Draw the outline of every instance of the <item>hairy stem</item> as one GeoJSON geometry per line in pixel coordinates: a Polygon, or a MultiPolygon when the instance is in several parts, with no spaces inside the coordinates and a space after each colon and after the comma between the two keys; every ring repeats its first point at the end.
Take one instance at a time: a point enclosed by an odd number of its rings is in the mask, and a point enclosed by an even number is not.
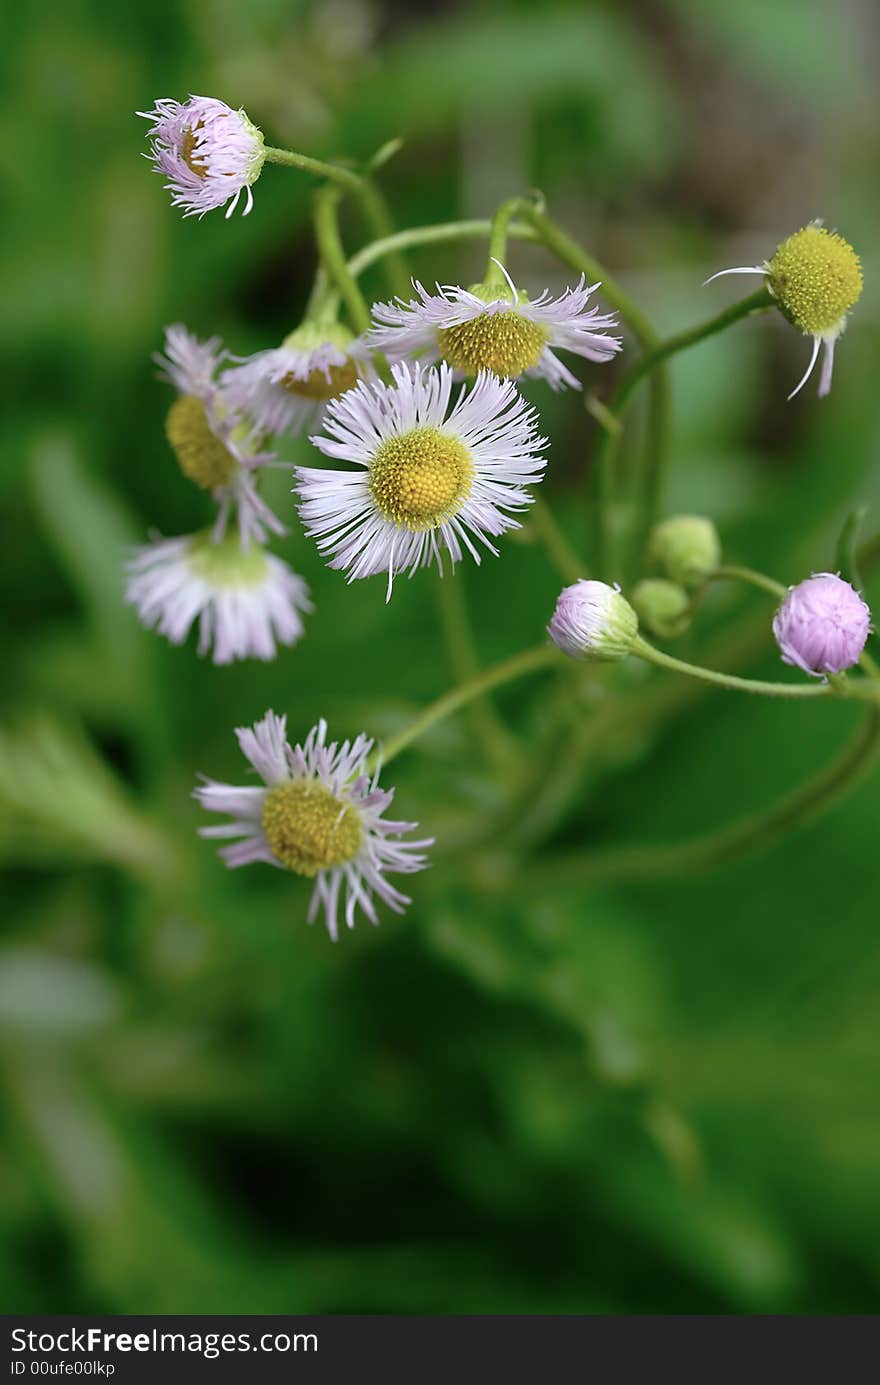
{"type": "Polygon", "coordinates": [[[826,682],[787,684],[745,678],[685,662],[657,649],[639,636],[633,644],[633,654],[664,669],[684,674],[724,688],[768,696],[790,698],[811,698],[827,696],[839,696],[852,699],[876,701],[880,698],[880,684],[868,679],[852,681],[844,679],[833,684],[826,682]]]}
{"type": "Polygon", "coordinates": [[[337,187],[325,186],[314,195],[314,226],[322,266],[330,279],[336,286],[347,307],[356,331],[362,332],[370,327],[370,315],[368,307],[355,278],[350,274],[339,230],[338,207],[341,193],[337,187]]]}
{"type": "MultiPolygon", "coordinates": [[[[492,222],[488,219],[473,219],[405,229],[366,245],[351,258],[348,267],[351,274],[357,277],[374,263],[396,251],[427,244],[487,237],[491,234],[492,222]]],[[[520,239],[537,240],[536,232],[531,227],[518,223],[508,226],[508,237],[520,239]]]]}
{"type": "MultiPolygon", "coordinates": [[[[465,685],[479,675],[480,669],[476,648],[463,596],[462,579],[454,574],[438,579],[437,598],[445,640],[456,684],[465,685]]],[[[475,698],[468,709],[475,738],[498,769],[506,771],[509,767],[514,750],[514,742],[487,695],[475,698]]]]}
{"type": "Polygon", "coordinates": [[[561,664],[561,656],[553,646],[542,645],[519,653],[483,671],[466,683],[449,691],[427,707],[406,727],[371,757],[371,769],[378,764],[386,765],[430,728],[477,698],[517,678],[561,664]]]}
{"type": "Polygon", "coordinates": [[[587,569],[564,531],[559,524],[546,500],[541,495],[535,495],[531,512],[530,527],[545,548],[548,557],[558,573],[566,583],[572,583],[589,576],[587,569]]]}

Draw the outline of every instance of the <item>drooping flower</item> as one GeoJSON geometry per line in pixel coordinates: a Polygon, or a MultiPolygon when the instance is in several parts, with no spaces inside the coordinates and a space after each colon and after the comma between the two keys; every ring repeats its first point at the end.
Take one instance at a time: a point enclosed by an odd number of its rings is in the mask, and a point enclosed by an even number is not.
{"type": "Polygon", "coordinates": [[[276,464],[274,453],[259,450],[254,441],[253,429],[233,408],[216,382],[216,373],[224,355],[218,337],[201,342],[178,323],[166,329],[165,353],[155,356],[163,377],[181,391],[166,417],[166,435],[183,473],[200,488],[210,491],[219,506],[214,539],[222,539],[231,513],[235,509],[242,545],[265,543],[269,533],[286,534],[286,528],[259,494],[255,478],[260,469],[276,464]]]}
{"type": "Polygon", "coordinates": [[[303,633],[302,613],[312,610],[307,584],[286,563],[255,544],[243,552],[235,535],[215,542],[209,532],[155,541],[136,550],[127,565],[126,601],[135,606],[144,625],[167,637],[172,644],[182,644],[197,619],[199,624],[198,655],[213,651],[213,662],[219,665],[249,658],[271,661],[276,657],[276,645],[294,645],[303,633]]]}
{"type": "Polygon", "coordinates": [[[337,940],[341,906],[346,927],[353,928],[358,906],[374,925],[379,922],[373,896],[400,914],[411,900],[391,885],[385,874],[418,872],[428,864],[423,850],[433,845],[433,838],[406,843],[399,839],[418,825],[384,818],[395,792],[379,788],[377,771],[371,775],[366,764],[374,742],[361,733],[353,742],[327,743],[327,723],[321,719],[302,743],[291,747],[286,738],[286,719],[270,712],[252,728],[237,728],[236,735],[242,752],[262,779],[265,787],[237,787],[209,780],[195,790],[195,796],[206,811],[230,815],[232,822],[199,830],[204,838],[240,838],[219,852],[230,869],[261,861],[315,880],[307,922],[322,912],[331,938],[337,940]]]}
{"type": "Polygon", "coordinates": [[[818,675],[839,673],[855,665],[859,660],[870,632],[871,610],[850,583],[834,573],[817,573],[790,589],[773,621],[773,630],[783,661],[810,674],[818,675]]]}
{"type": "Polygon", "coordinates": [[[350,581],[387,571],[389,600],[395,574],[437,562],[441,569],[444,550],[454,566],[466,548],[478,564],[481,558],[477,542],[496,555],[491,539],[520,524],[507,511],[524,509],[533,500],[525,486],[541,479],[546,461],[536,454],[547,445],[536,433],[536,416],[511,383],[482,371],[467,394],[463,389],[451,407],[452,371],[448,365],[423,370],[399,362],[393,369],[393,384],[363,382],[328,405],[322,434],[310,439],[326,455],[352,464],[356,470],[296,469],[302,520],[333,568],[346,570],[350,581]]]}
{"type": "Polygon", "coordinates": [[[158,101],[150,112],[137,112],[154,124],[148,135],[152,147],[149,155],[156,170],[169,180],[164,186],[172,193],[172,205],[184,207],[184,216],[202,215],[229,202],[227,220],[235,210],[243,191],[246,195],[245,216],[253,206],[252,185],[260,175],[266,157],[263,134],[249,119],[243,110],[234,110],[222,101],[210,97],[191,96],[186,103],[167,98],[158,101]]]}
{"type": "Polygon", "coordinates": [[[784,317],[800,331],[814,340],[811,356],[803,377],[788,396],[789,400],[798,394],[813,373],[820,349],[825,348],[818,392],[820,397],[826,396],[831,388],[835,345],[846,326],[849,313],[861,296],[863,281],[859,256],[839,234],[829,231],[816,220],[783,241],[769,260],[759,265],[737,267],[720,271],[705,282],[730,274],[761,275],[784,317]]]}
{"type": "Polygon", "coordinates": [[[550,637],[560,650],[573,659],[582,660],[616,661],[626,658],[631,652],[638,633],[638,618],[632,607],[617,588],[596,580],[582,579],[563,589],[558,598],[548,629],[550,637]]]}
{"type": "Polygon", "coordinates": [[[517,289],[501,265],[504,281],[465,287],[438,285],[434,295],[414,280],[417,299],[373,305],[375,326],[366,338],[367,344],[385,353],[392,361],[417,356],[424,364],[443,359],[461,377],[470,377],[485,369],[503,378],[526,376],[546,379],[555,390],[567,386],[580,389],[580,383],[554,354],[555,347],[597,362],[609,361],[622,345],[619,339],[608,334],[617,324],[613,314],[603,314],[598,307],[587,308],[590,296],[600,285],[587,285],[583,275],[578,284],[554,300],[547,289],[533,301],[517,289]]]}
{"type": "Polygon", "coordinates": [[[262,351],[226,369],[221,376],[221,388],[233,408],[250,419],[258,432],[271,435],[289,432],[296,435],[308,428],[318,426],[329,401],[353,387],[360,378],[373,376],[369,355],[348,330],[339,323],[321,324],[306,323],[289,334],[280,347],[262,351]]]}

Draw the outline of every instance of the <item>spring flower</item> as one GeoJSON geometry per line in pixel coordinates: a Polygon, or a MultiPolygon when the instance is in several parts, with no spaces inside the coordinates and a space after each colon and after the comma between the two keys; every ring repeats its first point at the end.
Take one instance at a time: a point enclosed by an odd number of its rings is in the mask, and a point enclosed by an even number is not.
{"type": "Polygon", "coordinates": [[[773,620],[773,630],[783,661],[810,674],[836,674],[854,666],[859,660],[870,632],[871,614],[869,608],[849,582],[832,573],[818,573],[791,588],[773,620]]]}
{"type": "Polygon", "coordinates": [[[832,380],[835,344],[845,328],[848,314],[861,296],[863,281],[859,256],[843,238],[814,221],[781,243],[770,260],[761,265],[738,267],[721,271],[706,282],[728,274],[755,274],[762,275],[781,312],[791,324],[813,339],[813,348],[806,371],[788,398],[793,398],[807,382],[815,367],[820,348],[825,347],[818,393],[821,398],[829,393],[832,380]]]}
{"type": "Polygon", "coordinates": [[[661,568],[666,576],[673,582],[688,588],[698,587],[711,572],[720,565],[722,553],[721,543],[714,523],[706,518],[694,515],[677,515],[665,520],[654,529],[649,539],[648,552],[649,560],[661,568]]]}
{"type": "Polygon", "coordinates": [[[256,475],[261,468],[275,465],[274,454],[257,450],[252,444],[252,428],[230,406],[214,377],[224,356],[218,337],[201,342],[178,323],[166,329],[165,353],[155,356],[163,378],[181,392],[166,417],[166,435],[183,473],[200,488],[210,491],[219,506],[214,539],[223,538],[231,511],[236,511],[242,545],[265,543],[269,533],[286,534],[286,528],[258,493],[256,475]]]}
{"type": "Polygon", "coordinates": [[[145,627],[158,629],[173,644],[182,644],[195,621],[199,620],[199,656],[213,648],[213,663],[224,664],[249,657],[271,662],[276,656],[276,645],[294,645],[304,632],[301,613],[312,610],[306,583],[280,559],[254,544],[243,552],[236,538],[227,537],[216,544],[209,532],[190,536],[158,540],[136,550],[127,566],[126,601],[135,606],[145,627]]]}
{"type": "Polygon", "coordinates": [[[373,317],[378,325],[367,335],[366,343],[395,360],[416,355],[425,363],[443,359],[461,377],[470,377],[485,369],[503,378],[526,376],[546,379],[554,389],[581,386],[550,348],[560,348],[597,362],[608,361],[621,348],[621,341],[607,332],[616,326],[616,318],[586,304],[598,285],[587,286],[584,278],[554,301],[547,289],[533,301],[517,290],[504,268],[498,265],[506,281],[472,286],[438,286],[434,295],[414,281],[417,299],[373,305],[373,317]]]}
{"type": "Polygon", "coordinates": [[[331,938],[337,941],[339,908],[344,898],[344,924],[353,929],[357,906],[373,924],[379,923],[373,896],[399,914],[412,901],[389,883],[385,873],[414,873],[427,865],[423,849],[432,845],[432,838],[408,843],[398,840],[417,825],[383,818],[395,795],[378,787],[378,770],[371,776],[366,765],[373,743],[362,733],[353,742],[327,743],[327,722],[319,721],[302,743],[292,747],[286,739],[286,719],[270,712],[252,728],[238,728],[236,734],[242,752],[263,780],[264,787],[237,787],[208,780],[194,792],[205,810],[230,815],[231,823],[200,829],[200,836],[211,838],[241,838],[218,853],[231,869],[260,860],[315,880],[308,917],[309,924],[322,912],[331,938]]]}
{"type": "Polygon", "coordinates": [[[323,433],[311,440],[326,455],[350,463],[355,470],[297,468],[301,516],[307,530],[330,557],[330,567],[347,570],[349,581],[387,571],[389,600],[395,573],[437,563],[441,569],[444,550],[455,565],[465,548],[479,564],[481,556],[475,540],[496,555],[491,538],[520,525],[506,511],[522,509],[532,502],[525,485],[540,480],[546,463],[537,454],[547,443],[536,434],[536,417],[511,383],[481,371],[473,387],[450,404],[452,372],[448,365],[422,370],[402,362],[393,367],[393,384],[363,382],[328,405],[323,433]]]}
{"type": "Polygon", "coordinates": [[[271,435],[287,432],[298,434],[308,428],[318,426],[329,401],[353,387],[361,377],[372,374],[367,353],[346,328],[338,323],[320,325],[307,322],[289,334],[280,347],[259,352],[224,371],[220,381],[224,395],[235,410],[249,417],[257,431],[271,435]]]}
{"type": "Polygon", "coordinates": [[[265,158],[264,136],[242,110],[234,110],[221,101],[207,97],[192,96],[183,104],[171,99],[158,100],[151,111],[138,113],[154,124],[148,136],[152,146],[150,155],[155,170],[170,180],[164,185],[173,195],[172,204],[185,208],[184,216],[200,215],[229,203],[226,219],[234,212],[243,191],[246,195],[245,216],[253,206],[252,185],[260,175],[265,158]]]}
{"type": "Polygon", "coordinates": [[[638,633],[638,619],[634,610],[617,588],[599,581],[583,579],[562,589],[547,631],[560,650],[572,658],[582,660],[616,661],[626,658],[631,651],[638,633]]]}

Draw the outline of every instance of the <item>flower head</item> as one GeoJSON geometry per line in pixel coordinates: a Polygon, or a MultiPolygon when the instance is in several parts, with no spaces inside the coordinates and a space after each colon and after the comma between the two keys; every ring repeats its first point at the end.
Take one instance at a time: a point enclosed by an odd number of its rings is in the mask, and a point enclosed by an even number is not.
{"type": "Polygon", "coordinates": [[[471,286],[438,286],[434,295],[414,280],[416,299],[373,305],[373,315],[377,324],[367,336],[367,343],[395,360],[416,355],[424,362],[443,360],[461,377],[471,377],[484,370],[506,379],[523,375],[546,379],[554,389],[581,384],[558,359],[552,348],[560,348],[597,362],[607,361],[621,348],[620,340],[607,332],[617,325],[614,317],[586,304],[598,285],[587,286],[583,275],[576,287],[567,289],[558,299],[552,299],[547,289],[533,301],[516,288],[501,266],[505,281],[471,286]]]}
{"type": "Polygon", "coordinates": [[[524,509],[532,500],[525,486],[541,479],[545,463],[537,454],[547,443],[536,434],[536,417],[510,382],[481,371],[472,389],[451,403],[452,370],[446,365],[424,371],[401,362],[393,368],[393,384],[363,382],[328,405],[322,434],[311,440],[326,455],[353,464],[355,471],[297,468],[300,511],[306,529],[330,557],[330,566],[348,571],[349,581],[387,571],[389,599],[395,574],[437,562],[441,566],[444,549],[453,564],[461,559],[463,547],[480,563],[476,540],[495,555],[491,538],[519,525],[507,511],[524,509]]]}
{"type": "Polygon", "coordinates": [[[373,743],[362,733],[353,742],[327,743],[327,725],[322,719],[301,743],[292,747],[286,739],[286,719],[270,712],[252,728],[238,728],[236,734],[241,750],[263,780],[264,787],[236,787],[208,780],[194,792],[203,809],[232,817],[228,824],[199,829],[204,838],[240,838],[219,853],[231,869],[260,860],[315,880],[308,918],[310,924],[322,910],[331,939],[337,941],[340,904],[344,903],[344,921],[352,929],[358,906],[373,924],[379,923],[373,896],[400,914],[411,901],[388,882],[386,873],[414,873],[428,864],[422,850],[432,845],[432,839],[404,843],[399,839],[417,825],[383,818],[395,795],[378,787],[378,771],[371,776],[366,765],[373,743]]]}
{"type": "Polygon", "coordinates": [[[144,625],[167,637],[173,645],[184,642],[195,620],[199,621],[198,654],[203,655],[213,647],[213,661],[218,665],[252,657],[269,662],[276,657],[276,645],[294,645],[304,632],[301,613],[312,610],[306,583],[281,560],[254,544],[243,552],[236,537],[226,537],[216,543],[209,533],[155,541],[136,550],[127,566],[126,601],[135,606],[144,625]]]}
{"type": "Polygon", "coordinates": [[[360,378],[373,375],[368,354],[347,329],[338,323],[321,325],[306,323],[289,334],[280,347],[262,351],[226,369],[221,378],[222,391],[232,407],[249,418],[257,431],[271,435],[289,432],[296,434],[319,424],[328,402],[354,386],[360,378]]]}
{"type": "Polygon", "coordinates": [[[762,274],[781,312],[791,324],[813,339],[813,348],[806,372],[788,398],[793,398],[805,385],[813,372],[821,346],[825,352],[818,393],[823,398],[831,389],[835,343],[846,327],[848,314],[861,296],[863,281],[859,256],[844,238],[815,221],[793,234],[779,245],[770,260],[761,265],[736,267],[714,274],[707,282],[727,274],[762,274]]]}
{"type": "Polygon", "coordinates": [[[638,619],[634,610],[617,588],[596,580],[583,579],[563,589],[559,596],[548,630],[550,637],[560,650],[574,659],[587,660],[614,661],[626,658],[631,651],[638,632],[638,619]]]}
{"type": "Polygon", "coordinates": [[[219,337],[201,342],[178,323],[166,329],[165,353],[155,356],[163,378],[181,391],[166,417],[166,435],[183,473],[199,487],[210,491],[219,506],[214,538],[222,539],[232,509],[236,511],[242,544],[264,543],[270,532],[283,535],[287,529],[259,495],[255,477],[259,469],[275,464],[274,454],[256,449],[251,426],[234,410],[216,381],[216,373],[224,356],[219,337]]]}
{"type": "Polygon", "coordinates": [[[858,663],[870,630],[871,611],[849,582],[832,573],[818,573],[791,588],[774,618],[773,630],[783,661],[811,674],[836,674],[858,663]]]}
{"type": "Polygon", "coordinates": [[[246,192],[245,216],[253,205],[252,185],[260,175],[265,158],[264,136],[242,110],[234,110],[221,101],[207,97],[191,96],[184,104],[168,98],[157,101],[152,111],[139,113],[154,124],[148,136],[152,146],[150,155],[155,169],[169,180],[164,186],[173,193],[172,205],[185,207],[185,216],[204,214],[229,202],[226,217],[230,217],[238,204],[242,191],[246,192]]]}

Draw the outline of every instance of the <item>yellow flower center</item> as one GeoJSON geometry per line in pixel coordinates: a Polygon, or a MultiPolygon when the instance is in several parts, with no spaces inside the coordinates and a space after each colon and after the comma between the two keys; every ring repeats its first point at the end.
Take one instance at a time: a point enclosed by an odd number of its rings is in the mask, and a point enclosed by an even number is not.
{"type": "Polygon", "coordinates": [[[387,519],[412,531],[430,530],[459,511],[471,490],[474,472],[468,449],[457,439],[434,427],[424,426],[392,438],[380,446],[370,467],[369,488],[379,512],[387,519]]]}
{"type": "Polygon", "coordinates": [[[197,397],[185,395],[176,400],[170,409],[166,421],[166,434],[184,474],[202,488],[210,489],[229,483],[234,477],[238,464],[233,456],[211,429],[204,404],[197,397]]]}
{"type": "Polygon", "coordinates": [[[861,295],[863,283],[859,256],[840,235],[811,224],[791,236],[778,247],[768,266],[768,283],[784,316],[805,334],[821,336],[842,330],[846,314],[855,304],[861,295]]]}
{"type": "Polygon", "coordinates": [[[267,794],[261,816],[262,827],[273,854],[289,870],[311,878],[322,870],[344,865],[358,855],[363,839],[362,825],[356,807],[338,800],[325,786],[312,782],[287,782],[276,785],[267,794]]]}
{"type": "Polygon", "coordinates": [[[440,354],[454,368],[468,375],[475,374],[481,369],[486,369],[501,377],[512,378],[537,365],[548,338],[547,329],[512,310],[482,313],[462,324],[438,330],[440,354]]]}
{"type": "Polygon", "coordinates": [[[341,365],[331,365],[327,370],[315,369],[302,379],[289,372],[281,381],[282,387],[291,394],[311,400],[325,400],[337,397],[356,385],[359,377],[356,365],[352,360],[348,359],[341,365]]]}
{"type": "Polygon", "coordinates": [[[196,152],[198,146],[196,132],[202,128],[203,122],[199,121],[194,127],[187,127],[183,134],[181,154],[185,162],[192,172],[202,179],[207,178],[207,169],[204,163],[196,158],[196,152]]]}

